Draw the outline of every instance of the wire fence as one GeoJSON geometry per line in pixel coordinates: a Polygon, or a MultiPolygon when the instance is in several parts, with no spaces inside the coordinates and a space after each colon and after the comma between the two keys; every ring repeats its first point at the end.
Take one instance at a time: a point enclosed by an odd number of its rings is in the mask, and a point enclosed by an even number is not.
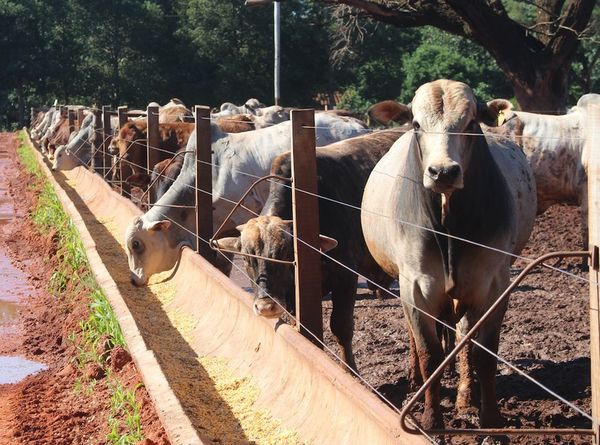
{"type": "MultiPolygon", "coordinates": [[[[474,345],[490,354],[506,366],[523,377],[585,418],[593,422],[599,422],[582,409],[558,394],[509,361],[490,350],[476,340],[470,340],[474,345]]],[[[371,212],[380,217],[390,219],[400,224],[407,225],[457,240],[528,262],[533,262],[534,258],[519,255],[469,240],[396,218],[392,216],[371,212]]],[[[453,332],[458,333],[456,327],[418,307],[375,281],[365,278],[367,282],[391,296],[398,299],[453,332]]],[[[307,332],[353,374],[358,378],[396,412],[401,411],[357,373],[353,370],[333,351],[313,333],[304,326],[307,332]]],[[[354,274],[361,276],[359,272],[344,264],[331,255],[323,252],[303,240],[298,238],[292,233],[280,228],[284,232],[289,236],[354,274]]],[[[358,206],[304,190],[295,189],[300,193],[304,193],[326,201],[358,211],[368,211],[358,206]]],[[[549,264],[544,264],[547,268],[575,279],[597,286],[599,283],[549,264]]],[[[198,237],[195,233],[163,213],[158,212],[164,217],[188,233],[193,238],[211,246],[210,240],[198,237]]],[[[251,277],[223,253],[218,253],[225,258],[241,273],[252,282],[251,277]]],[[[113,135],[106,135],[103,130],[93,129],[98,134],[102,134],[102,143],[98,146],[105,147],[108,140],[113,135]]],[[[268,295],[281,309],[285,313],[293,319],[299,322],[276,298],[268,295]]],[[[140,165],[124,159],[122,155],[116,162],[126,162],[144,171],[147,170],[147,165],[140,165]]],[[[499,137],[495,134],[448,133],[452,135],[499,137]]],[[[240,174],[255,179],[260,179],[261,176],[226,167],[240,174]]],[[[175,152],[148,145],[149,149],[156,150],[164,154],[174,156],[175,152]]],[[[183,184],[183,186],[202,193],[211,194],[210,191],[199,189],[191,184],[183,184]]],[[[292,188],[293,187],[280,181],[266,180],[272,185],[276,184],[282,187],[292,188]]],[[[235,196],[230,198],[219,196],[223,201],[233,205],[237,203],[235,196]]],[[[155,171],[157,176],[172,182],[177,180],[155,171]]],[[[224,166],[218,164],[201,161],[218,170],[224,166]]],[[[249,212],[256,218],[259,214],[246,206],[244,209],[249,212]]],[[[387,175],[394,179],[398,177],[374,169],[374,172],[387,175]]],[[[82,164],[88,165],[94,157],[92,153],[90,161],[86,163],[78,157],[82,164]]],[[[159,201],[150,205],[161,207],[163,203],[159,201]]],[[[422,431],[431,442],[436,443],[433,438],[422,431]]],[[[130,199],[134,198],[131,193],[125,192],[130,199]]],[[[304,128],[327,128],[314,126],[304,128]]],[[[574,140],[582,140],[585,138],[570,138],[574,140]]],[[[551,136],[544,139],[557,139],[551,136]]],[[[413,422],[413,426],[418,427],[417,423],[413,422]]],[[[105,179],[108,174],[110,170],[105,175],[105,179]]]]}

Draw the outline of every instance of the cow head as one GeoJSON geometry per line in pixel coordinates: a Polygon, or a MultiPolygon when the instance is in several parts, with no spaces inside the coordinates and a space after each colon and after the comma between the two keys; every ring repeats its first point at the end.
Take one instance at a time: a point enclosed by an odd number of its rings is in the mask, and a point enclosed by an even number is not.
{"type": "Polygon", "coordinates": [[[147,285],[150,275],[168,270],[174,267],[178,260],[179,256],[179,247],[172,245],[169,233],[171,222],[167,220],[148,222],[143,221],[141,217],[136,217],[126,231],[126,242],[128,261],[131,274],[131,283],[137,286],[147,285]]]}
{"type": "MultiPolygon", "coordinates": [[[[274,216],[260,216],[250,220],[245,224],[237,227],[241,234],[239,237],[230,237],[217,240],[217,244],[220,248],[263,257],[290,261],[294,260],[293,229],[293,222],[274,216]]],[[[252,282],[255,291],[254,308],[257,315],[268,317],[278,317],[283,312],[283,308],[289,311],[295,311],[294,284],[294,269],[292,265],[273,262],[258,258],[244,256],[247,272],[252,282]]],[[[338,244],[334,239],[320,235],[320,247],[323,252],[333,249],[338,244]]]]}
{"type": "Polygon", "coordinates": [[[81,163],[71,151],[67,147],[63,145],[58,147],[55,152],[54,157],[52,168],[53,171],[59,171],[70,170],[81,164],[81,163]]]}
{"type": "Polygon", "coordinates": [[[468,167],[472,150],[477,144],[476,138],[482,138],[480,123],[482,122],[489,126],[497,126],[499,107],[478,102],[469,86],[461,82],[442,79],[425,84],[418,88],[412,101],[411,114],[414,136],[423,167],[423,183],[426,189],[448,196],[454,191],[464,187],[464,176],[468,167]]]}
{"type": "Polygon", "coordinates": [[[110,154],[114,155],[118,154],[122,155],[127,152],[131,151],[130,146],[134,141],[141,139],[146,139],[143,130],[139,127],[146,124],[134,121],[129,121],[121,127],[117,134],[112,140],[109,147],[110,154]]]}

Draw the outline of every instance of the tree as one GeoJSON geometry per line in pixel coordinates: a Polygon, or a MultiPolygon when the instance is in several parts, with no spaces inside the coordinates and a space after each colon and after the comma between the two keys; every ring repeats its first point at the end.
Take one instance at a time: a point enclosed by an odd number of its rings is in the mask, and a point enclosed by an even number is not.
{"type": "Polygon", "coordinates": [[[349,5],[378,20],[403,28],[432,26],[455,35],[465,37],[485,48],[497,62],[512,84],[517,101],[522,109],[536,111],[565,111],[568,98],[568,81],[571,63],[575,58],[582,39],[588,37],[588,26],[596,0],[529,0],[525,9],[515,2],[495,0],[318,0],[325,3],[349,5]]]}

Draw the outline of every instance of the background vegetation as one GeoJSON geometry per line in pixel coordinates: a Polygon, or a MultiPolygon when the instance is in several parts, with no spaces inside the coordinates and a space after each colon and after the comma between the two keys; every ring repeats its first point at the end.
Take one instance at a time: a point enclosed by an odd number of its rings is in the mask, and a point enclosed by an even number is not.
{"type": "MultiPolygon", "coordinates": [[[[151,99],[162,103],[177,96],[189,105],[202,104],[216,106],[225,101],[243,103],[248,97],[256,97],[266,103],[272,103],[273,42],[272,7],[245,7],[243,0],[107,0],[96,2],[81,0],[0,0],[0,51],[3,63],[0,67],[0,128],[12,128],[25,123],[30,106],[49,105],[56,99],[61,103],[129,105],[143,108],[151,99]]],[[[486,51],[472,42],[429,27],[400,29],[359,16],[353,34],[348,34],[338,9],[306,0],[287,0],[282,3],[282,100],[284,106],[319,106],[315,101],[316,94],[340,92],[343,106],[360,111],[375,101],[392,98],[408,101],[421,83],[441,76],[468,82],[482,98],[513,97],[511,85],[486,51]]],[[[600,72],[596,63],[600,53],[598,42],[584,41],[571,68],[570,103],[574,103],[582,93],[599,90],[600,72]]],[[[534,20],[535,7],[528,2],[504,0],[511,17],[524,23],[534,20]]],[[[592,28],[597,26],[599,13],[596,6],[592,28]]]]}

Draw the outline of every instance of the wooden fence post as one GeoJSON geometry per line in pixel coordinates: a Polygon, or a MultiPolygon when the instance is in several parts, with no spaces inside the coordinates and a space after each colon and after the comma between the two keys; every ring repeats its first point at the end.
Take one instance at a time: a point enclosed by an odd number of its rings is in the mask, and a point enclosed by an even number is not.
{"type": "Polygon", "coordinates": [[[587,150],[588,166],[589,247],[592,254],[589,271],[590,287],[590,335],[592,406],[593,428],[595,432],[595,444],[600,445],[600,313],[600,286],[596,283],[600,283],[600,256],[599,252],[600,244],[600,105],[590,105],[588,109],[587,135],[584,152],[587,150]]]}
{"type": "Polygon", "coordinates": [[[296,260],[295,279],[296,316],[300,332],[318,346],[322,347],[319,341],[323,341],[321,279],[321,256],[319,252],[319,213],[317,193],[316,151],[314,110],[292,110],[291,114],[292,128],[292,198],[295,262],[296,260]],[[318,250],[310,248],[306,243],[318,250]],[[302,192],[308,192],[314,195],[302,192]]]}
{"type": "Polygon", "coordinates": [[[197,106],[194,107],[196,146],[196,179],[195,183],[196,191],[196,224],[197,242],[196,251],[208,261],[214,264],[216,252],[210,248],[209,244],[203,240],[208,241],[213,235],[212,186],[212,149],[210,117],[210,108],[206,106],[197,106]]]}
{"type": "Polygon", "coordinates": [[[109,147],[112,140],[111,115],[111,106],[107,105],[102,107],[102,116],[103,114],[102,122],[103,128],[102,133],[103,137],[102,154],[101,158],[102,160],[102,175],[106,180],[110,181],[106,176],[109,170],[112,163],[111,161],[112,157],[109,153],[109,147]]]}
{"type": "MultiPolygon", "coordinates": [[[[158,151],[160,138],[159,135],[159,106],[148,106],[147,109],[147,174],[151,175],[153,167],[160,161],[160,152],[158,151]]],[[[150,193],[148,193],[148,205],[152,204],[150,201],[150,193]]]]}
{"type": "Polygon", "coordinates": [[[77,111],[77,116],[78,128],[81,129],[83,121],[85,118],[84,108],[79,108],[77,111]]]}
{"type": "MultiPolygon", "coordinates": [[[[121,195],[123,195],[127,197],[131,197],[131,187],[129,183],[125,182],[122,173],[121,166],[121,162],[118,163],[120,164],[114,167],[119,187],[121,195]]],[[[117,110],[118,115],[118,119],[119,131],[128,121],[128,106],[119,106],[117,110]]]]}
{"type": "Polygon", "coordinates": [[[71,133],[76,130],[75,129],[76,112],[74,109],[68,108],[68,121],[69,133],[71,133]]]}
{"type": "Polygon", "coordinates": [[[95,117],[94,122],[94,143],[92,149],[90,165],[90,170],[93,172],[100,173],[101,164],[102,160],[101,155],[101,151],[104,141],[103,142],[104,136],[102,118],[102,111],[98,109],[94,109],[93,113],[95,117]]]}

